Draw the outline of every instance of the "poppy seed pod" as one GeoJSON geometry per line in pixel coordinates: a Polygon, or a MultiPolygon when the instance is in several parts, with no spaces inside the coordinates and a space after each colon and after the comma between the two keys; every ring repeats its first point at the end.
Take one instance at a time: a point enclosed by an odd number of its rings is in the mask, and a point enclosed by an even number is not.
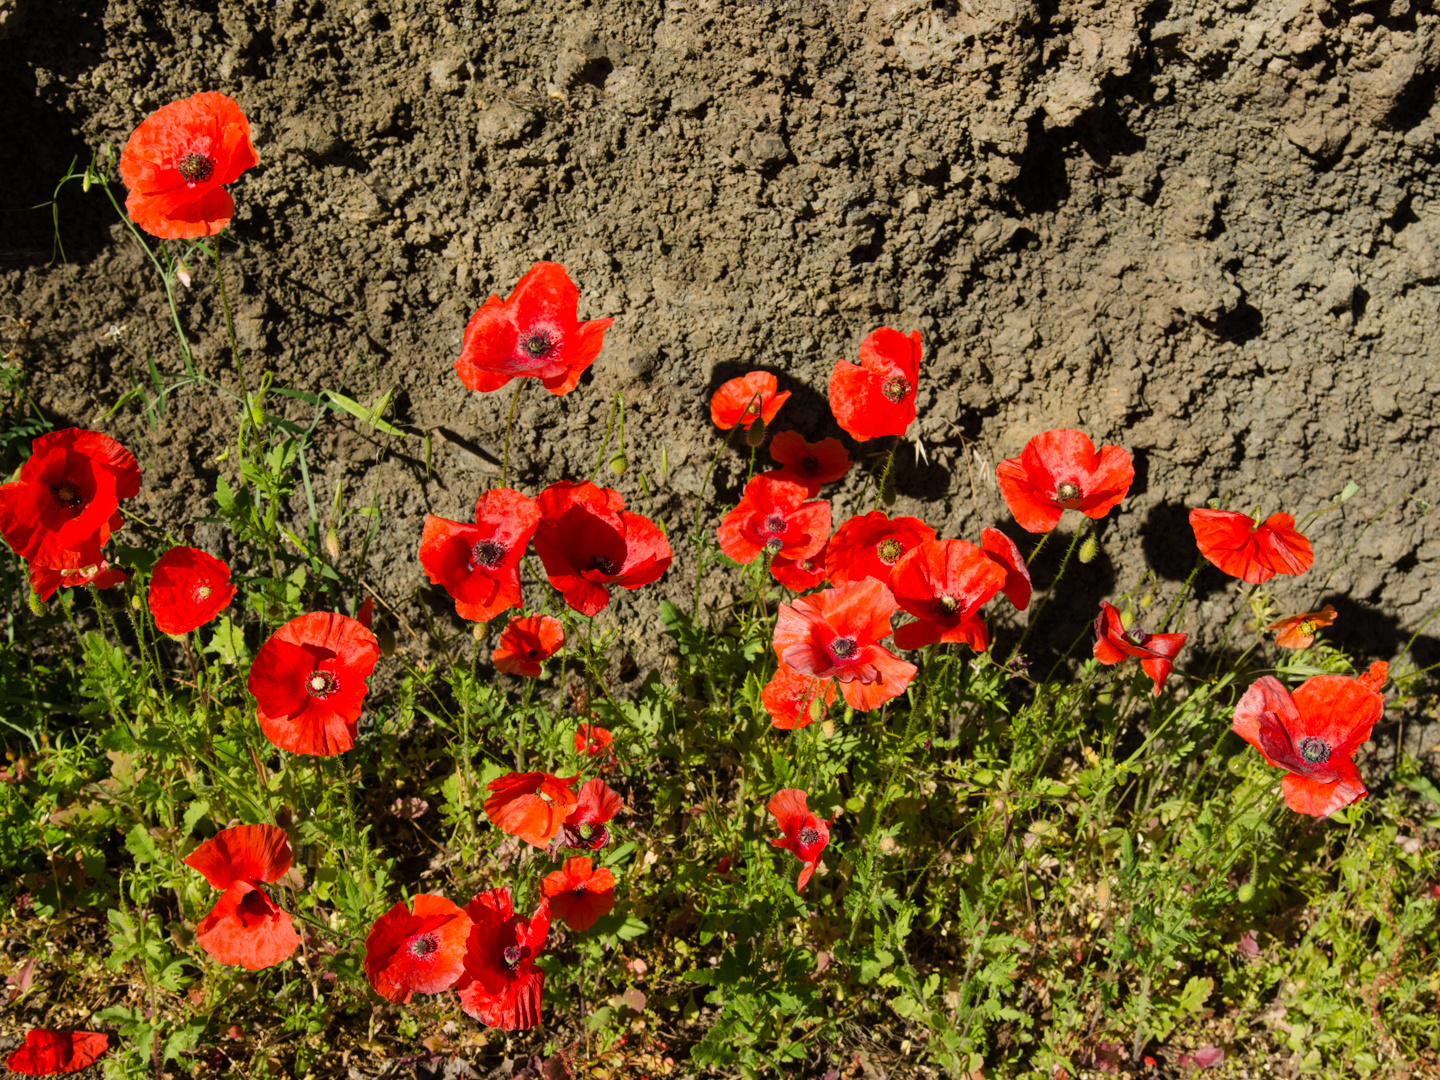
{"type": "Polygon", "coordinates": [[[37,591],[32,588],[29,593],[28,600],[28,605],[33,614],[37,616],[41,616],[45,614],[45,609],[44,604],[37,591]]]}
{"type": "Polygon", "coordinates": [[[1098,553],[1098,542],[1095,536],[1091,534],[1084,539],[1080,546],[1078,554],[1079,561],[1083,564],[1088,564],[1094,561],[1098,553]]]}
{"type": "Polygon", "coordinates": [[[609,462],[609,468],[612,473],[616,475],[622,475],[628,470],[628,457],[622,452],[614,455],[609,462]]]}
{"type": "Polygon", "coordinates": [[[1254,899],[1256,892],[1256,887],[1253,881],[1248,880],[1241,884],[1236,891],[1236,898],[1240,903],[1245,904],[1250,902],[1254,899]]]}
{"type": "Polygon", "coordinates": [[[336,562],[340,559],[341,553],[340,545],[337,532],[332,525],[325,534],[324,543],[326,551],[332,562],[336,562]]]}
{"type": "Polygon", "coordinates": [[[766,435],[766,426],[763,421],[756,421],[746,428],[744,439],[745,444],[753,449],[763,445],[766,435]]]}

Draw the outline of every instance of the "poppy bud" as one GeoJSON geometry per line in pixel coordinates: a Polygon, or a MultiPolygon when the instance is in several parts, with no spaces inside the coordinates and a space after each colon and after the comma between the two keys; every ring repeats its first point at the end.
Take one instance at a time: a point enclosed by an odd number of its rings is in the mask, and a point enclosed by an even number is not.
{"type": "Polygon", "coordinates": [[[1256,893],[1256,887],[1253,881],[1249,880],[1240,885],[1236,891],[1236,897],[1239,902],[1243,904],[1251,902],[1254,898],[1256,893]]]}
{"type": "Polygon", "coordinates": [[[1085,538],[1080,547],[1078,555],[1079,561],[1083,564],[1088,564],[1093,562],[1098,552],[1098,541],[1093,533],[1085,538]]]}
{"type": "Polygon", "coordinates": [[[195,528],[193,523],[187,523],[182,530],[182,535],[186,543],[189,544],[193,542],[195,533],[195,528]]]}
{"type": "Polygon", "coordinates": [[[746,445],[752,448],[757,448],[763,444],[766,434],[766,426],[762,420],[757,420],[746,429],[744,440],[746,445]]]}
{"type": "Polygon", "coordinates": [[[887,507],[893,506],[896,501],[897,495],[893,475],[888,475],[883,478],[880,490],[880,501],[887,507]]]}
{"type": "Polygon", "coordinates": [[[30,609],[37,617],[45,614],[45,606],[37,591],[31,589],[29,593],[28,601],[30,609]]]}
{"type": "Polygon", "coordinates": [[[628,470],[628,460],[625,454],[622,452],[614,455],[609,462],[609,470],[616,475],[622,475],[628,470]]]}
{"type": "Polygon", "coordinates": [[[341,551],[337,532],[333,525],[327,529],[324,540],[325,549],[332,562],[338,562],[341,555],[341,551]]]}
{"type": "Polygon", "coordinates": [[[191,286],[192,280],[190,272],[183,262],[177,264],[176,271],[176,278],[182,285],[188,288],[191,286]]]}
{"type": "Polygon", "coordinates": [[[382,657],[392,657],[396,649],[396,639],[394,631],[387,624],[383,624],[375,631],[382,657]]]}
{"type": "Polygon", "coordinates": [[[483,642],[486,638],[487,630],[486,624],[482,622],[477,622],[472,629],[472,637],[477,641],[483,642]]]}
{"type": "Polygon", "coordinates": [[[138,594],[131,597],[131,606],[133,610],[138,611],[143,610],[143,602],[140,596],[138,594]]]}
{"type": "Polygon", "coordinates": [[[86,167],[82,180],[82,192],[88,193],[92,184],[92,174],[88,166],[86,167]]]}
{"type": "Polygon", "coordinates": [[[254,426],[258,429],[265,426],[267,418],[262,402],[256,398],[252,397],[248,403],[248,412],[249,418],[254,426]]]}

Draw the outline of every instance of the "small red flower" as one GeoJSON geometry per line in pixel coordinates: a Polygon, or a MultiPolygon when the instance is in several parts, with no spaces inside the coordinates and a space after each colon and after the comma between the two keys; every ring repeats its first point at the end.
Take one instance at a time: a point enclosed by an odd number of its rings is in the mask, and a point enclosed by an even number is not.
{"type": "Polygon", "coordinates": [[[803,864],[796,887],[798,891],[803,891],[817,867],[822,851],[828,843],[830,822],[819,818],[807,808],[807,793],[799,789],[784,789],[777,792],[767,804],[767,810],[774,816],[784,838],[770,840],[771,845],[792,851],[803,864]]]}
{"type": "Polygon", "coordinates": [[[576,804],[567,817],[555,841],[554,847],[596,851],[604,847],[609,839],[608,824],[624,806],[624,799],[601,779],[591,779],[581,786],[576,804]]]}
{"type": "Polygon", "coordinates": [[[558,619],[547,615],[533,615],[522,617],[511,617],[500,636],[497,648],[492,652],[492,661],[497,671],[536,679],[541,673],[541,665],[562,647],[565,639],[562,625],[558,619]]]}
{"type": "Polygon", "coordinates": [[[762,704],[771,718],[774,727],[784,730],[792,730],[808,726],[833,703],[836,696],[836,684],[834,679],[821,679],[799,672],[782,662],[777,671],[762,691],[762,704]]]}
{"type": "Polygon", "coordinates": [[[574,745],[576,753],[584,753],[591,756],[603,754],[613,743],[613,736],[608,730],[598,725],[583,722],[578,725],[574,738],[574,745]]]}
{"type": "Polygon", "coordinates": [[[1276,574],[1298,575],[1309,569],[1313,563],[1313,553],[1308,539],[1295,530],[1293,516],[1283,513],[1273,514],[1260,526],[1248,515],[1231,511],[1197,508],[1190,511],[1189,520],[1202,556],[1227,574],[1252,584],[1264,583],[1276,574]]]}
{"type": "Polygon", "coordinates": [[[92,1065],[108,1048],[108,1034],[82,1031],[31,1030],[26,1032],[24,1045],[10,1054],[6,1061],[6,1068],[15,1073],[37,1076],[75,1073],[92,1065]]]}
{"type": "Polygon", "coordinates": [[[75,588],[93,584],[97,589],[109,589],[128,581],[131,575],[127,572],[113,567],[103,558],[96,565],[74,569],[53,569],[32,560],[28,568],[31,587],[41,601],[48,601],[60,587],[75,588]]]}
{"type": "Polygon", "coordinates": [[[572,609],[591,617],[608,605],[610,584],[632,590],[660,579],[674,557],[670,544],[659,528],[647,518],[624,510],[624,498],[619,492],[585,482],[563,481],[550,486],[537,499],[542,518],[534,539],[535,549],[551,582],[572,609]]]}
{"type": "Polygon", "coordinates": [[[225,562],[193,547],[176,546],[164,553],[155,563],[147,598],[157,628],[165,634],[184,635],[214,619],[233,600],[236,590],[230,583],[230,568],[225,562]]]}
{"type": "Polygon", "coordinates": [[[203,92],[160,108],[135,129],[123,150],[119,165],[120,176],[127,188],[126,212],[139,227],[155,236],[167,239],[191,239],[219,233],[235,215],[235,203],[223,186],[236,181],[245,170],[258,164],[246,117],[233,99],[216,92],[203,92]]]}
{"type": "Polygon", "coordinates": [[[539,1022],[545,973],[533,964],[544,948],[550,923],[548,903],[543,900],[530,920],[515,916],[509,888],[499,888],[478,894],[465,909],[472,923],[464,958],[464,974],[457,986],[464,1012],[488,1026],[508,1031],[529,1030],[539,1022]]]}
{"type": "Polygon", "coordinates": [[[857,440],[903,435],[916,415],[915,395],[922,349],[920,331],[913,331],[907,336],[891,328],[880,328],[868,335],[861,344],[859,367],[843,359],[836,362],[829,384],[829,405],[840,427],[857,440]]]}
{"type": "Polygon", "coordinates": [[[1231,729],[1260,751],[1268,764],[1287,770],[1281,782],[1286,804],[1296,812],[1323,818],[1365,796],[1367,792],[1352,758],[1383,713],[1383,697],[1378,691],[1388,668],[1380,662],[1362,679],[1323,674],[1304,681],[1292,694],[1275,677],[1266,675],[1251,685],[1236,707],[1231,729]]]}
{"type": "Polygon", "coordinates": [[[830,504],[822,501],[806,501],[808,493],[804,486],[783,478],[778,472],[757,475],[748,482],[738,505],[725,516],[717,531],[721,551],[738,562],[750,563],[764,550],[791,562],[812,558],[826,543],[830,527],[830,504]]]}
{"type": "Polygon", "coordinates": [[[578,801],[572,786],[578,777],[560,777],[543,772],[509,773],[490,782],[486,788],[494,793],[485,800],[484,809],[491,822],[505,832],[518,837],[537,847],[544,847],[553,839],[578,801]]]}
{"type": "Polygon", "coordinates": [[[791,395],[789,391],[779,392],[777,377],[769,372],[755,371],[723,383],[715,392],[711,401],[711,414],[713,422],[722,430],[729,430],[741,424],[748,428],[758,419],[768,428],[780,408],[791,395]]]}
{"type": "Polygon", "coordinates": [[[827,579],[837,585],[870,577],[888,584],[893,569],[906,554],[923,544],[935,540],[936,532],[918,518],[905,516],[892,519],[879,510],[852,517],[842,524],[831,539],[826,556],[827,579]]]}
{"type": "Polygon", "coordinates": [[[1001,590],[1018,610],[1025,610],[1031,597],[1032,583],[1027,564],[1018,547],[1007,535],[995,528],[985,528],[981,535],[981,546],[985,553],[1005,571],[1006,578],[1001,590]]]}
{"type": "Polygon", "coordinates": [[[407,1003],[414,992],[433,994],[451,988],[464,975],[464,959],[472,923],[466,912],[445,898],[431,894],[417,894],[413,901],[413,911],[400,901],[375,922],[366,939],[365,970],[370,984],[380,996],[393,1003],[407,1003]]]}
{"type": "Polygon", "coordinates": [[[418,557],[432,584],[441,584],[455,601],[458,616],[473,621],[487,621],[503,611],[522,605],[519,566],[541,517],[538,505],[523,494],[505,487],[484,492],[477,500],[474,526],[427,514],[418,557]]]}
{"type": "Polygon", "coordinates": [[[271,825],[243,825],[226,829],[203,843],[182,861],[202,874],[211,885],[224,892],[210,913],[195,926],[198,944],[220,962],[257,970],[272,966],[289,957],[300,942],[289,914],[278,907],[260,887],[262,883],[277,881],[290,870],[291,851],[285,830],[271,825]]]}
{"type": "Polygon", "coordinates": [[[273,633],[258,651],[249,674],[249,691],[256,697],[258,718],[263,733],[276,746],[294,753],[329,756],[352,749],[369,677],[379,657],[379,640],[356,620],[340,614],[313,612],[294,618],[273,633]]]}
{"type": "Polygon", "coordinates": [[[826,582],[826,559],[828,548],[828,544],[811,556],[793,560],[778,555],[772,558],[770,565],[771,573],[780,584],[794,592],[803,593],[826,582]]]}
{"type": "Polygon", "coordinates": [[[482,392],[497,390],[516,377],[538,377],[552,394],[563,395],[574,389],[603,346],[604,333],[615,320],[608,318],[578,322],[579,292],[562,265],[539,261],[523,276],[505,302],[494,294],[471,318],[465,330],[461,354],[454,366],[466,388],[482,392]]]}
{"type": "Polygon", "coordinates": [[[552,914],[565,923],[570,930],[580,932],[590,929],[599,918],[612,910],[615,902],[614,890],[616,883],[612,872],[605,868],[593,868],[589,857],[580,856],[567,859],[562,868],[547,875],[541,883],[541,888],[548,901],[552,914]]]}
{"type": "Polygon", "coordinates": [[[1092,440],[1082,432],[1058,428],[1030,438],[1019,457],[1001,461],[996,470],[1000,490],[1018,524],[1031,533],[1047,533],[1057,526],[1065,509],[1076,509],[1093,519],[1100,519],[1124,499],[1135,476],[1129,452],[1117,446],[1105,446],[1097,453],[1092,440]]]}
{"type": "Polygon", "coordinates": [[[843,444],[835,438],[824,438],[812,445],[795,431],[781,431],[774,435],[769,448],[770,457],[784,467],[779,471],[781,476],[806,487],[810,496],[814,498],[823,484],[839,480],[846,475],[851,465],[851,460],[843,444]]]}
{"type": "Polygon", "coordinates": [[[1318,629],[1334,624],[1338,614],[1332,604],[1327,604],[1320,611],[1303,613],[1279,620],[1267,626],[1266,630],[1278,630],[1275,641],[1278,646],[1291,649],[1299,649],[1307,647],[1313,643],[1318,629]]]}
{"type": "Polygon", "coordinates": [[[929,541],[918,546],[896,564],[889,583],[899,606],[920,621],[903,624],[894,632],[897,647],[913,649],[941,642],[965,643],[981,653],[988,648],[988,631],[975,612],[1003,587],[1007,573],[978,546],[959,540],[929,541]]]}
{"type": "Polygon", "coordinates": [[[1092,655],[1103,665],[1114,665],[1130,658],[1139,658],[1144,672],[1154,680],[1154,693],[1158,695],[1173,668],[1173,660],[1185,643],[1188,635],[1181,633],[1165,633],[1149,634],[1137,628],[1126,630],[1119,611],[1111,604],[1101,601],[1099,613],[1095,622],[1096,640],[1092,655]]]}

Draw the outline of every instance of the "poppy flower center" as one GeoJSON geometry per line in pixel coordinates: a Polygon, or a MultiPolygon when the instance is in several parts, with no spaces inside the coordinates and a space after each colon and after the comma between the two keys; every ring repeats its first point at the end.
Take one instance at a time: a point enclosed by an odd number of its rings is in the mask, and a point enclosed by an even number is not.
{"type": "Polygon", "coordinates": [[[784,533],[786,527],[786,521],[784,517],[778,514],[771,514],[765,518],[763,524],[765,531],[774,534],[784,533]]]}
{"type": "Polygon", "coordinates": [[[312,697],[323,699],[333,695],[339,688],[339,680],[332,672],[316,669],[306,679],[306,691],[312,697]]]}
{"type": "Polygon", "coordinates": [[[1324,739],[1312,736],[1300,739],[1297,745],[1301,758],[1308,764],[1319,765],[1326,763],[1331,755],[1331,748],[1324,739]]]}
{"type": "Polygon", "coordinates": [[[594,829],[592,825],[588,823],[583,823],[578,826],[577,833],[582,840],[590,840],[594,834],[594,829]]]}
{"type": "Polygon", "coordinates": [[[513,970],[525,959],[531,955],[531,951],[528,946],[516,944],[509,946],[504,950],[503,957],[506,967],[513,970]]]}
{"type": "Polygon", "coordinates": [[[959,604],[958,600],[954,597],[947,595],[942,595],[937,597],[935,602],[938,612],[943,616],[953,615],[958,608],[959,604]]]}
{"type": "Polygon", "coordinates": [[[194,596],[196,600],[203,601],[209,598],[213,591],[208,585],[200,584],[194,590],[194,596]]]}
{"type": "Polygon", "coordinates": [[[1134,645],[1138,647],[1145,647],[1151,635],[1142,628],[1137,626],[1131,628],[1125,632],[1126,638],[1134,645]]]}
{"type": "Polygon", "coordinates": [[[215,160],[197,151],[190,151],[180,158],[176,165],[176,169],[187,182],[193,184],[207,182],[213,174],[215,166],[215,160]]]}
{"type": "Polygon", "coordinates": [[[539,655],[539,649],[533,646],[526,646],[525,653],[526,657],[532,659],[539,655]]]}
{"type": "Polygon", "coordinates": [[[893,403],[899,403],[905,399],[911,388],[907,380],[899,376],[892,376],[884,381],[881,386],[881,391],[885,398],[893,403]]]}
{"type": "Polygon", "coordinates": [[[412,956],[423,958],[435,952],[439,946],[433,934],[425,934],[412,939],[408,944],[408,950],[412,956]]]}
{"type": "Polygon", "coordinates": [[[799,836],[799,840],[802,845],[808,846],[819,842],[820,838],[819,830],[812,826],[806,826],[800,830],[799,836]]]}
{"type": "Polygon", "coordinates": [[[887,538],[878,545],[877,554],[880,560],[887,565],[893,565],[905,552],[905,545],[900,541],[894,538],[887,538]]]}
{"type": "Polygon", "coordinates": [[[1072,481],[1067,480],[1059,484],[1056,489],[1055,497],[1057,502],[1069,502],[1077,500],[1081,497],[1081,490],[1078,484],[1072,481]]]}
{"type": "Polygon", "coordinates": [[[837,638],[831,644],[831,650],[834,656],[840,659],[847,659],[853,655],[856,650],[856,643],[853,639],[845,638],[837,638]]]}
{"type": "Polygon", "coordinates": [[[84,504],[76,484],[66,480],[52,487],[52,494],[57,502],[68,509],[76,509],[84,504]]]}
{"type": "Polygon", "coordinates": [[[1304,620],[1299,623],[1298,629],[1301,634],[1309,636],[1314,634],[1318,628],[1318,624],[1313,620],[1304,620]]]}
{"type": "Polygon", "coordinates": [[[812,455],[807,455],[800,461],[800,470],[804,475],[811,476],[817,475],[820,471],[820,464],[816,457],[812,455]]]}
{"type": "Polygon", "coordinates": [[[555,341],[549,333],[544,331],[533,331],[522,337],[520,344],[523,351],[530,357],[537,360],[545,357],[552,351],[555,345],[555,341]]]}
{"type": "Polygon", "coordinates": [[[607,556],[600,553],[594,553],[588,563],[588,569],[609,576],[615,575],[617,571],[616,563],[607,556]]]}
{"type": "Polygon", "coordinates": [[[472,547],[471,558],[472,566],[482,566],[488,569],[493,569],[502,563],[507,553],[506,547],[493,540],[487,539],[478,542],[472,547]]]}

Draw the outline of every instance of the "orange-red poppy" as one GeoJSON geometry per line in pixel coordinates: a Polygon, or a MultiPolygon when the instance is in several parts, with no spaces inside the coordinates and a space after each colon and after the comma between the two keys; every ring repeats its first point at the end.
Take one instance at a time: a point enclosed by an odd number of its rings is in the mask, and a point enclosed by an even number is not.
{"type": "Polygon", "coordinates": [[[491,822],[505,832],[518,837],[537,847],[545,847],[555,836],[578,801],[572,786],[578,776],[564,778],[538,771],[522,773],[510,772],[490,782],[486,788],[493,793],[485,800],[484,809],[491,822]]]}
{"type": "Polygon", "coordinates": [[[569,813],[554,842],[555,847],[595,851],[605,847],[610,837],[607,825],[624,807],[624,799],[602,780],[595,778],[587,781],[581,786],[575,806],[569,813]]]}
{"type": "Polygon", "coordinates": [[[249,689],[256,699],[258,720],[263,733],[275,746],[296,753],[328,757],[352,749],[369,677],[380,655],[378,638],[354,619],[335,613],[311,612],[290,620],[271,635],[256,655],[249,676],[249,689]]]}
{"type": "Polygon", "coordinates": [[[860,362],[858,366],[844,359],[837,361],[831,375],[828,390],[830,407],[840,427],[858,441],[903,435],[916,415],[915,395],[922,349],[921,333],[915,330],[908,335],[887,327],[875,330],[865,338],[860,347],[860,362]]]}
{"type": "Polygon", "coordinates": [[[1204,508],[1190,510],[1189,519],[1201,556],[1227,574],[1252,584],[1263,583],[1277,574],[1298,575],[1309,569],[1313,563],[1313,552],[1308,539],[1294,528],[1294,517],[1285,513],[1273,514],[1258,526],[1254,518],[1238,512],[1204,508]]]}
{"type": "Polygon", "coordinates": [[[801,593],[826,583],[826,559],[828,548],[828,542],[812,555],[795,559],[790,559],[778,554],[771,559],[770,568],[772,574],[780,584],[794,592],[801,593]]]}
{"type": "Polygon", "coordinates": [[[514,915],[510,890],[502,887],[478,894],[464,909],[472,924],[464,958],[464,972],[457,986],[463,1011],[488,1026],[508,1031],[527,1030],[539,1022],[545,972],[534,965],[547,940],[550,921],[548,902],[542,901],[530,919],[514,915]]]}
{"type": "Polygon", "coordinates": [[[45,566],[36,560],[31,560],[28,570],[31,587],[41,601],[48,601],[59,588],[75,588],[91,585],[102,590],[112,588],[130,580],[131,574],[113,566],[103,558],[97,564],[73,569],[58,569],[45,566]]]}
{"type": "Polygon", "coordinates": [[[769,451],[772,459],[784,467],[779,471],[782,476],[806,487],[811,497],[818,493],[821,485],[843,479],[851,465],[851,460],[844,446],[839,440],[827,437],[812,445],[795,431],[776,432],[771,441],[769,451]]]}
{"type": "Polygon", "coordinates": [[[548,900],[552,915],[565,923],[571,931],[580,932],[590,929],[599,918],[612,910],[615,902],[614,892],[616,883],[612,872],[605,868],[594,868],[590,857],[578,856],[566,860],[561,869],[550,873],[541,881],[541,890],[548,900]]]}
{"type": "Polygon", "coordinates": [[[364,965],[368,981],[380,996],[394,1003],[407,1003],[414,992],[433,994],[451,988],[464,974],[464,958],[471,929],[471,920],[466,912],[447,899],[434,894],[417,894],[413,900],[413,910],[400,901],[374,923],[366,939],[364,965]]]}
{"type": "Polygon", "coordinates": [[[1001,590],[1018,610],[1025,610],[1031,597],[1032,581],[1026,562],[1018,547],[1006,534],[995,528],[984,528],[981,535],[981,546],[985,553],[1005,571],[1006,578],[1001,590]]]}
{"type": "Polygon", "coordinates": [[[830,822],[820,818],[808,809],[806,792],[800,789],[782,789],[773,796],[767,805],[767,809],[774,817],[783,834],[782,838],[769,840],[772,845],[792,851],[803,863],[796,887],[798,891],[803,891],[816,869],[822,852],[828,843],[830,822]]]}
{"type": "Polygon", "coordinates": [[[828,580],[835,585],[871,578],[888,584],[893,569],[906,554],[921,545],[936,538],[935,531],[918,518],[907,516],[891,518],[882,511],[876,510],[862,515],[852,516],[839,527],[830,541],[826,554],[826,571],[828,580]]]}
{"type": "Polygon", "coordinates": [[[836,695],[836,684],[833,678],[822,679],[796,670],[781,662],[777,671],[762,691],[762,704],[771,718],[774,727],[784,730],[792,730],[808,726],[834,702],[836,695]]]}
{"type": "Polygon", "coordinates": [[[108,1035],[94,1032],[66,1030],[30,1030],[25,1033],[24,1044],[6,1058],[6,1067],[12,1072],[26,1075],[41,1076],[75,1073],[92,1065],[108,1048],[108,1035]]]}
{"type": "Polygon", "coordinates": [[[978,546],[959,540],[930,541],[921,544],[898,561],[890,577],[890,587],[900,608],[915,616],[917,620],[900,626],[895,630],[895,642],[899,648],[914,649],[937,643],[965,643],[980,653],[988,649],[988,631],[976,612],[1002,588],[1007,573],[978,546]]]}
{"type": "Polygon", "coordinates": [[[498,671],[533,678],[541,674],[541,665],[563,646],[565,638],[562,624],[558,619],[547,615],[532,615],[523,617],[515,616],[510,618],[500,636],[497,647],[492,654],[492,662],[498,671]]]}
{"type": "Polygon", "coordinates": [[[291,868],[291,852],[286,832],[276,826],[260,824],[230,827],[203,843],[182,861],[202,874],[211,885],[223,892],[211,912],[196,925],[196,938],[200,945],[218,961],[259,971],[289,957],[300,942],[289,914],[278,907],[260,886],[264,883],[277,881],[291,868]]]}
{"type": "Polygon", "coordinates": [[[791,396],[789,391],[779,392],[777,377],[769,372],[755,371],[743,376],[729,380],[718,387],[711,399],[711,414],[713,422],[722,430],[729,430],[741,424],[748,428],[758,420],[768,427],[786,400],[791,396]]]}
{"type": "Polygon", "coordinates": [[[1065,509],[1076,509],[1093,519],[1102,518],[1124,499],[1134,479],[1134,468],[1128,451],[1116,446],[1106,446],[1097,451],[1089,436],[1071,429],[1056,429],[1033,436],[1026,444],[1020,457],[1004,460],[995,469],[1000,490],[1018,525],[1032,533],[1048,533],[1057,526],[1065,509]]]}
{"type": "Polygon", "coordinates": [[[625,510],[621,493],[586,482],[564,481],[549,486],[537,499],[542,517],[533,544],[552,586],[561,592],[568,606],[584,615],[594,616],[608,604],[611,584],[632,590],[660,579],[673,560],[673,552],[666,536],[652,520],[625,510]]]}
{"type": "Polygon", "coordinates": [[[157,628],[165,634],[184,635],[214,619],[233,599],[237,589],[230,582],[230,567],[223,561],[194,547],[178,546],[166,551],[155,563],[147,596],[148,603],[157,628]]]}
{"type": "Polygon", "coordinates": [[[830,503],[823,501],[807,501],[809,493],[804,486],[785,478],[778,471],[756,475],[747,483],[740,501],[725,517],[717,529],[718,543],[725,554],[738,562],[750,563],[764,551],[792,562],[811,558],[826,544],[830,528],[830,503]]]}
{"type": "Polygon", "coordinates": [[[458,616],[473,621],[488,621],[505,610],[522,605],[519,566],[540,521],[540,510],[535,502],[519,492],[505,487],[484,492],[477,498],[474,525],[427,514],[417,556],[432,584],[441,584],[455,601],[458,616]]]}
{"type": "Polygon", "coordinates": [[[1313,643],[1317,630],[1333,624],[1337,617],[1336,608],[1327,603],[1320,611],[1304,613],[1287,617],[1268,625],[1266,630],[1278,630],[1275,641],[1278,646],[1291,649],[1299,649],[1307,647],[1313,643]]]}
{"type": "Polygon", "coordinates": [[[596,724],[583,722],[578,725],[574,738],[574,747],[577,753],[584,753],[591,756],[603,754],[613,744],[613,737],[610,731],[596,724]]]}
{"type": "Polygon", "coordinates": [[[1114,665],[1131,658],[1140,659],[1142,668],[1154,681],[1154,694],[1159,694],[1165,681],[1173,669],[1173,660],[1185,643],[1187,635],[1183,633],[1147,633],[1138,628],[1125,629],[1119,610],[1102,600],[1095,624],[1096,641],[1091,653],[1103,665],[1114,665]]]}

